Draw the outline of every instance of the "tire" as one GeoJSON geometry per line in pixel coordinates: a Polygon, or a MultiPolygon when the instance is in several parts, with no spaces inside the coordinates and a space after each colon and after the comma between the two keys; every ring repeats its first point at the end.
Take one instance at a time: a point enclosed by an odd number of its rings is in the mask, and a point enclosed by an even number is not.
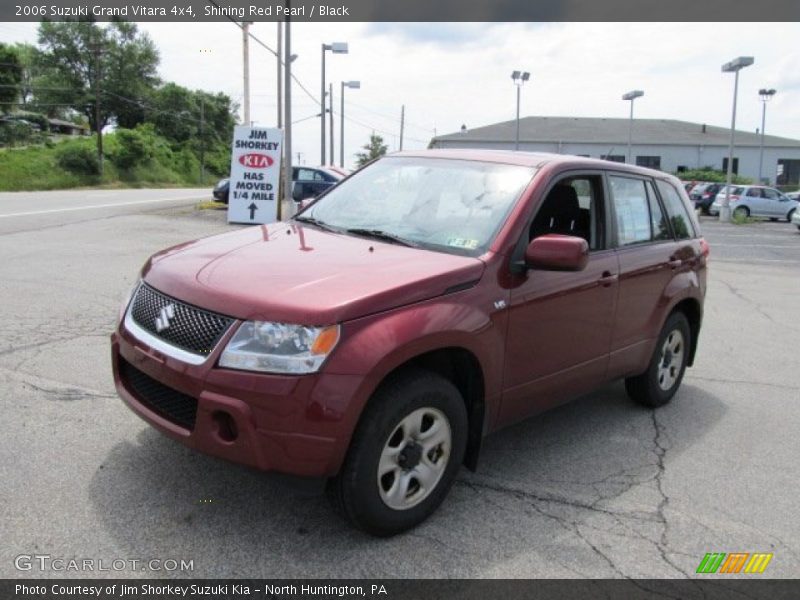
{"type": "Polygon", "coordinates": [[[654,408],[667,404],[672,398],[681,384],[685,371],[691,346],[691,334],[688,321],[682,312],[674,312],[667,319],[660,334],[647,370],[640,375],[625,379],[626,390],[629,396],[638,403],[654,408]]]}
{"type": "Polygon", "coordinates": [[[738,206],[733,212],[734,216],[738,216],[746,218],[750,216],[750,211],[748,207],[744,206],[738,206]]]}
{"type": "Polygon", "coordinates": [[[383,383],[368,403],[357,429],[341,471],[328,485],[328,496],[335,508],[354,525],[370,534],[382,537],[394,535],[418,525],[434,512],[444,499],[453,483],[464,457],[467,439],[468,420],[464,400],[455,386],[443,377],[421,369],[405,371],[383,383]]]}
{"type": "Polygon", "coordinates": [[[791,209],[793,210],[790,210],[786,217],[787,222],[791,223],[792,222],[792,218],[796,211],[796,209],[791,209]]]}

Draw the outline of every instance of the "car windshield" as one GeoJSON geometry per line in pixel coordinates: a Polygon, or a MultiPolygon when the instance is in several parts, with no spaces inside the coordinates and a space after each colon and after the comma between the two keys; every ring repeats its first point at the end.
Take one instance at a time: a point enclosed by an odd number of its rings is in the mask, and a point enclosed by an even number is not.
{"type": "Polygon", "coordinates": [[[300,215],[297,220],[314,221],[329,228],[353,235],[359,235],[438,251],[475,256],[485,251],[503,224],[511,209],[535,173],[535,168],[472,161],[407,157],[387,157],[376,162],[339,184],[300,215]]]}

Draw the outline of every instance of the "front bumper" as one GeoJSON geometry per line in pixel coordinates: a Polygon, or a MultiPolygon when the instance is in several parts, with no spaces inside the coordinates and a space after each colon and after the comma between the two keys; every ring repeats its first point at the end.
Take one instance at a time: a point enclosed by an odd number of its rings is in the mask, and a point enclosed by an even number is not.
{"type": "Polygon", "coordinates": [[[167,355],[143,343],[121,325],[111,336],[112,366],[117,392],[132,411],[161,432],[185,445],[201,452],[260,469],[304,477],[328,477],[336,474],[344,458],[354,426],[350,405],[362,381],[361,376],[318,374],[303,376],[286,376],[256,373],[216,368],[218,356],[232,332],[232,328],[204,364],[192,365],[167,355]],[[196,411],[193,424],[189,424],[148,395],[153,388],[174,393],[174,397],[196,399],[196,411]],[[131,373],[149,383],[143,387],[132,380],[131,373]]]}

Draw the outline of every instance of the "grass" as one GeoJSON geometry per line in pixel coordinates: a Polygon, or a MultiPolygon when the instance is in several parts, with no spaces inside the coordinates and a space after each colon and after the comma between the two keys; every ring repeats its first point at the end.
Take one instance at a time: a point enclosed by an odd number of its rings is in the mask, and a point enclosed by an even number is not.
{"type": "Polygon", "coordinates": [[[197,204],[196,208],[199,210],[214,210],[227,209],[227,205],[223,203],[211,200],[206,200],[208,201],[203,201],[197,204]]]}
{"type": "MultiPolygon", "coordinates": [[[[102,177],[71,172],[61,167],[56,158],[56,149],[67,144],[86,144],[93,147],[94,139],[83,138],[54,144],[16,148],[0,148],[0,192],[17,191],[31,191],[85,188],[118,188],[202,186],[198,176],[199,164],[192,160],[184,161],[161,161],[154,159],[147,164],[138,166],[126,171],[118,169],[107,155],[104,163],[104,173],[102,177]]],[[[107,154],[113,153],[115,141],[113,134],[105,136],[107,154]]],[[[211,186],[216,179],[216,175],[207,169],[205,185],[211,186]]]]}

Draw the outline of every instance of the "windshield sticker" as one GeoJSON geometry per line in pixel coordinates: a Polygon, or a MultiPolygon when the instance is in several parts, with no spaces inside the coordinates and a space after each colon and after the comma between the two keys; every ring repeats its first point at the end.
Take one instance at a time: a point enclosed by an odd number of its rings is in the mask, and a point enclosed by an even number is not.
{"type": "Polygon", "coordinates": [[[447,242],[448,246],[468,249],[473,250],[477,248],[479,244],[479,240],[475,239],[463,238],[450,238],[447,242]]]}

